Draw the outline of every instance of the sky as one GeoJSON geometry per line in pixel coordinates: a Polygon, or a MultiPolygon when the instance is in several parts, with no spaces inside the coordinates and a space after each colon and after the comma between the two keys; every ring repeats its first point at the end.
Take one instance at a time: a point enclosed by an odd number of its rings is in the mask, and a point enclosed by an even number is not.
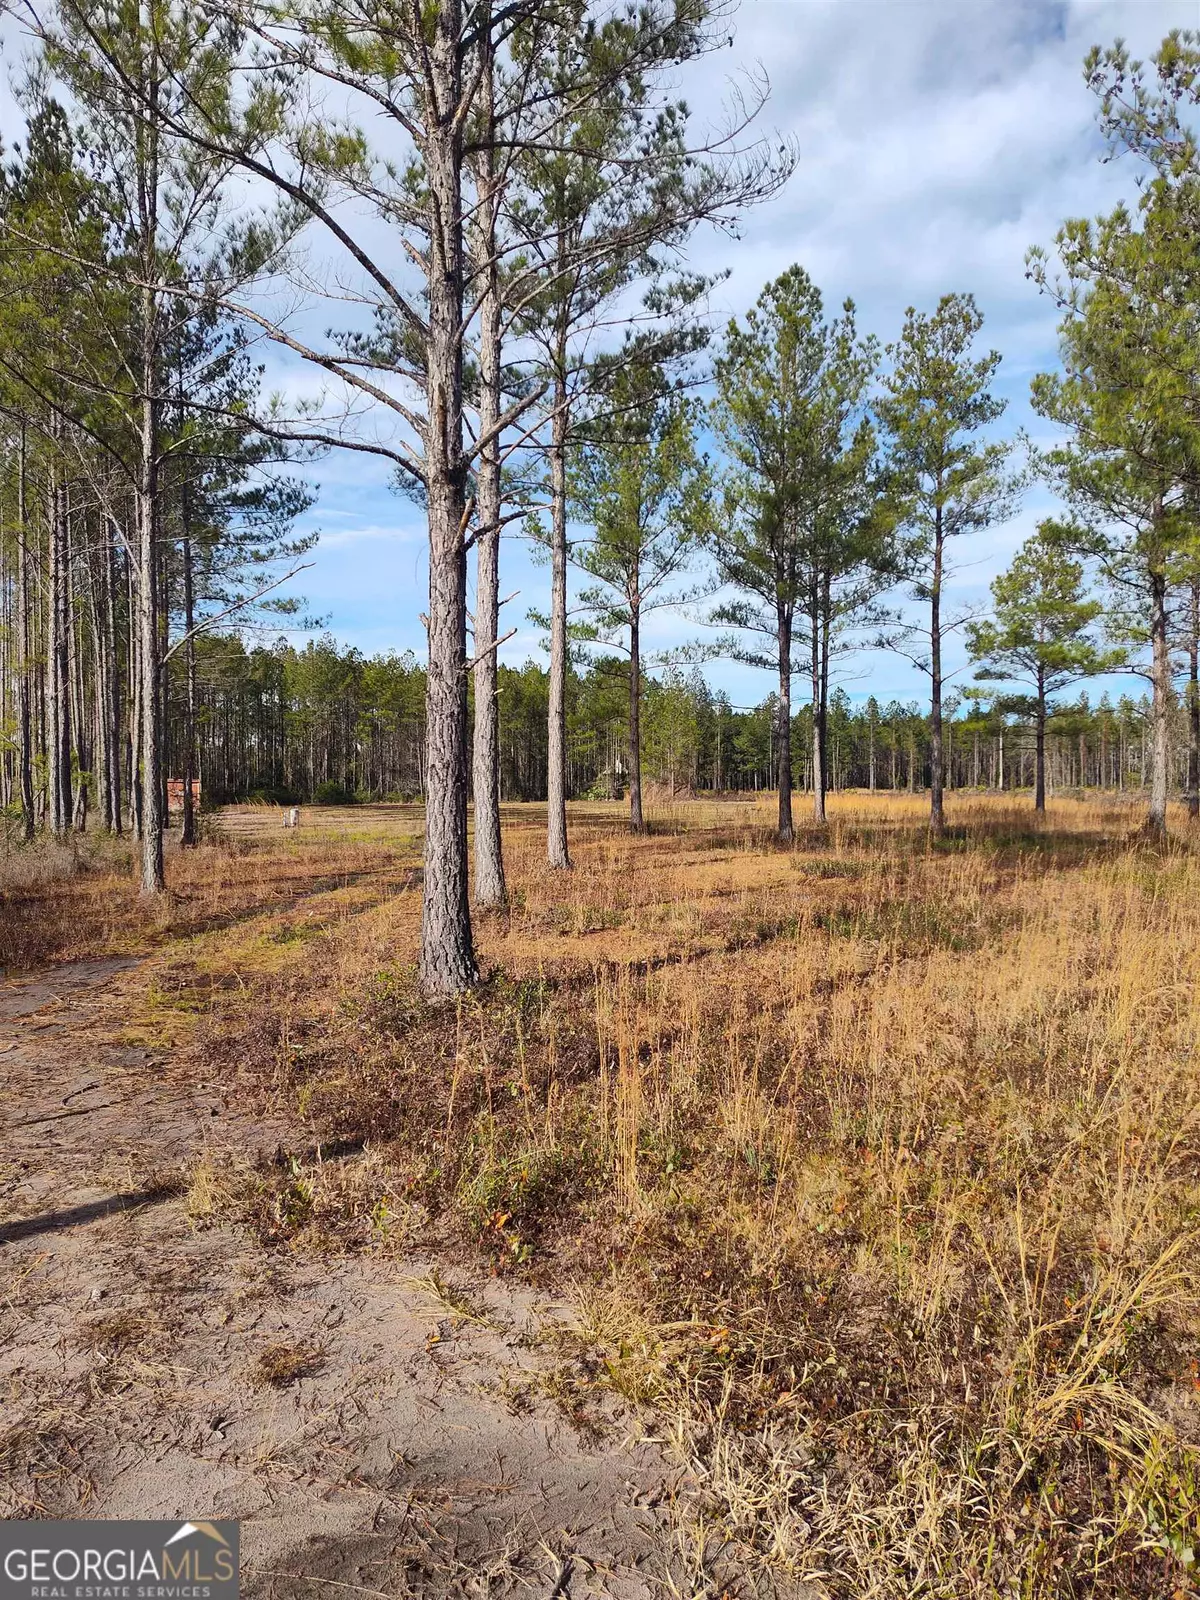
{"type": "MultiPolygon", "coordinates": [[[[1008,402],[1001,428],[1047,442],[1046,427],[1028,406],[1030,378],[1056,364],[1056,312],[1024,275],[1029,246],[1049,246],[1066,217],[1097,214],[1136,194],[1130,161],[1104,162],[1094,97],[1083,83],[1082,62],[1089,47],[1124,38],[1136,55],[1149,55],[1171,27],[1200,27],[1200,0],[743,0],[733,25],[734,44],[679,80],[700,129],[741,75],[766,71],[772,91],[761,124],[793,138],[800,152],[796,170],[783,193],[745,216],[736,240],[708,231],[693,236],[688,264],[700,271],[730,270],[710,300],[715,327],[744,312],[769,280],[798,261],[822,290],[829,312],[853,296],[861,329],[886,341],[897,336],[907,305],[930,311],[945,292],[970,291],[986,319],[980,343],[1003,354],[995,390],[1008,402]]],[[[317,497],[302,526],[321,533],[309,568],[292,585],[333,636],[368,653],[425,649],[420,614],[426,605],[428,576],[421,511],[394,491],[386,462],[344,451],[307,467],[317,497]]],[[[502,594],[517,593],[503,613],[502,630],[517,629],[500,654],[510,664],[545,658],[540,631],[525,614],[547,609],[548,572],[514,533],[502,548],[502,594]]],[[[988,583],[1054,502],[1035,488],[1012,521],[958,547],[952,602],[976,608],[986,602],[988,583]]],[[[928,680],[896,654],[866,652],[843,663],[842,680],[852,698],[923,699],[928,680]]],[[[705,673],[739,705],[757,704],[772,688],[767,674],[729,662],[714,662],[705,673]]],[[[649,628],[648,648],[675,646],[704,632],[692,620],[660,613],[649,628]]],[[[961,641],[949,641],[949,670],[969,682],[961,641]]],[[[271,366],[270,380],[292,393],[305,376],[271,366]]]]}

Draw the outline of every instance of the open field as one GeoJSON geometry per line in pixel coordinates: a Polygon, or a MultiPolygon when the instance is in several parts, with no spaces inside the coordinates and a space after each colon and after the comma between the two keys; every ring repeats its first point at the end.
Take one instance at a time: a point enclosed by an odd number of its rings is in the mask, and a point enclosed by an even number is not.
{"type": "MultiPolygon", "coordinates": [[[[471,1353],[473,1393],[506,1390],[519,1417],[558,1421],[608,1486],[610,1539],[638,1539],[638,1589],[614,1555],[612,1592],[947,1597],[1188,1596],[1200,1557],[1200,853],[1181,816],[1165,849],[1136,841],[1142,808],[1116,800],[1053,801],[1040,831],[1023,803],[951,796],[949,838],[930,843],[922,798],[835,796],[831,826],[782,851],[770,840],[771,802],[686,802],[653,815],[650,837],[630,838],[619,805],[572,808],[574,872],[544,870],[541,808],[505,807],[511,909],[476,919],[486,981],[468,1001],[432,1008],[416,994],[421,812],[407,806],[305,811],[295,836],[267,809],[224,812],[201,849],[170,861],[171,901],[148,922],[119,853],[88,861],[9,857],[0,958],[13,969],[0,1006],[13,1037],[5,1116],[25,1120],[29,1094],[58,1104],[51,1057],[103,1084],[107,1122],[70,1117],[11,1147],[1,1198],[8,1308],[1,1354],[12,1406],[45,1414],[55,1382],[56,1440],[37,1453],[23,1415],[4,1435],[10,1497],[51,1514],[87,1491],[101,1515],[134,1507],[98,1443],[93,1406],[128,1457],[177,1405],[161,1304],[126,1333],[71,1300],[85,1256],[154,1262],[157,1236],[178,1277],[205,1258],[215,1300],[276,1274],[302,1282],[303,1307],[352,1280],[347,1328],[287,1316],[271,1298],[258,1353],[238,1308],[202,1353],[227,1411],[266,1439],[263,1396],[296,1392],[315,1417],[352,1404],[357,1346],[390,1304],[400,1329],[416,1326],[412,1279],[437,1287],[447,1328],[523,1327],[471,1353]],[[666,1484],[654,1526],[622,1522],[609,1451],[638,1434],[636,1470],[666,1484]],[[123,1192],[137,1208],[45,1232],[35,1219],[123,1192]],[[68,994],[51,965],[23,988],[17,969],[104,958],[68,994]],[[43,1333],[76,1318],[56,1380],[43,1333]],[[29,1028],[46,1023],[57,1043],[43,1054],[29,1028]]],[[[515,1562],[478,1586],[479,1560],[438,1579],[431,1555],[423,1577],[308,1567],[364,1593],[586,1593],[604,1572],[515,1562]]],[[[287,1483],[342,1481],[356,1467],[392,1508],[368,1444],[315,1430],[287,1466],[287,1483]]],[[[291,1573],[264,1556],[262,1593],[319,1594],[291,1573]]],[[[281,1446],[272,1433],[261,1470],[239,1457],[246,1481],[274,1483],[281,1446]]],[[[364,1537],[350,1514],[323,1523],[333,1540],[364,1537]]],[[[444,1502],[436,1538],[449,1540],[458,1502],[444,1502]]],[[[181,1425],[174,1461],[199,1448],[181,1425]]],[[[461,1422],[491,1438],[477,1410],[461,1422]]]]}

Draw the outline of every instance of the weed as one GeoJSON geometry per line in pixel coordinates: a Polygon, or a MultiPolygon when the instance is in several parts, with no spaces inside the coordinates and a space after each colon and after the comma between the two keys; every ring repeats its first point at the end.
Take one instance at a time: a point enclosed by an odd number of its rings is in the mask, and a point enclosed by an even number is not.
{"type": "Polygon", "coordinates": [[[258,1385],[279,1388],[287,1387],[303,1378],[315,1375],[323,1368],[327,1357],[324,1347],[299,1344],[274,1343],[259,1354],[253,1369],[254,1380],[258,1385]]]}

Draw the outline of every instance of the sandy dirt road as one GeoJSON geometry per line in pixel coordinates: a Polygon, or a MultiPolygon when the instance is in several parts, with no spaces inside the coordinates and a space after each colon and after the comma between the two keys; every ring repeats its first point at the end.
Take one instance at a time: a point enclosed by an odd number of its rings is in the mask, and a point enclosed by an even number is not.
{"type": "Polygon", "coordinates": [[[671,1529],[679,1514],[681,1486],[663,1454],[618,1425],[599,1442],[581,1438],[540,1390],[538,1331],[566,1311],[485,1281],[469,1287],[481,1314],[466,1318],[429,1288],[429,1263],[367,1257],[320,1260],[267,1249],[238,1226],[195,1227],[185,1200],[186,1176],[205,1153],[252,1155],[303,1135],[246,1110],[216,1082],[191,1082],[156,1052],[122,1043],[120,1022],[146,962],[112,959],[60,967],[0,988],[0,1503],[3,1516],[242,1518],[243,1592],[266,1597],[531,1594],[640,1596],[700,1592],[684,1572],[671,1529]],[[283,1352],[297,1374],[284,1384],[263,1378],[273,1353],[283,1352]]]}

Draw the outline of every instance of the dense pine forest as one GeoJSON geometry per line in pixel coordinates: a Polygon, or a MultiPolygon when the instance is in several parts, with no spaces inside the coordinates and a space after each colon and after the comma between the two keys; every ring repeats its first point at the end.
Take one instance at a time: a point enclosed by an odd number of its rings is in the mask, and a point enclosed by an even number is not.
{"type": "MultiPolygon", "coordinates": [[[[164,775],[193,773],[196,795],[212,806],[238,800],[337,803],[424,798],[425,673],[411,655],[367,658],[324,637],[302,646],[249,644],[235,636],[202,634],[167,667],[164,775]]],[[[778,780],[778,710],[773,695],[755,708],[735,707],[695,668],[664,671],[643,683],[641,739],[644,773],[662,797],[772,791],[778,780]]],[[[108,705],[109,723],[102,722],[89,610],[82,608],[69,659],[80,663],[70,681],[70,829],[98,822],[117,833],[137,825],[127,797],[135,796],[129,702],[108,705]]],[[[834,689],[828,709],[829,788],[915,792],[929,784],[929,717],[918,704],[869,700],[855,708],[845,690],[834,689]]],[[[1085,696],[1056,710],[1047,727],[1047,779],[1051,793],[1094,788],[1138,793],[1148,781],[1146,701],[1102,696],[1092,705],[1085,696]]],[[[567,679],[567,783],[570,797],[618,799],[628,793],[628,666],[611,659],[570,668],[567,679]]],[[[947,724],[946,777],[950,788],[1019,791],[1034,786],[1036,742],[1031,722],[990,701],[980,706],[952,702],[947,724]]],[[[500,664],[497,677],[502,800],[535,801],[546,799],[548,672],[531,661],[519,670],[500,664]]],[[[47,825],[46,690],[39,675],[31,697],[32,802],[35,827],[47,825]]],[[[812,709],[804,708],[792,718],[793,782],[806,795],[812,789],[812,709]]],[[[3,760],[0,794],[13,828],[21,826],[20,764],[12,747],[3,760]]],[[[1188,727],[1182,711],[1175,711],[1175,784],[1186,784],[1188,727]]],[[[181,788],[167,825],[183,827],[181,788]]],[[[9,726],[16,726],[18,694],[10,679],[9,726]]]]}
{"type": "MultiPolygon", "coordinates": [[[[187,676],[179,670],[168,678],[167,767],[177,774],[187,770],[187,737],[192,727],[205,800],[345,803],[423,798],[425,674],[412,655],[367,658],[324,637],[301,647],[248,645],[238,638],[215,635],[197,640],[190,709],[187,676]]],[[[777,788],[778,709],[773,695],[755,708],[733,707],[724,693],[711,691],[701,670],[676,668],[645,679],[641,712],[642,770],[661,798],[768,791],[777,788]]],[[[1047,726],[1047,781],[1051,794],[1092,789],[1138,794],[1148,782],[1148,705],[1144,699],[1098,697],[1093,706],[1086,694],[1054,711],[1047,726]]],[[[829,788],[921,792],[929,785],[929,717],[921,705],[869,699],[856,708],[844,689],[834,689],[828,709],[829,788]]],[[[628,665],[610,658],[571,667],[566,678],[568,791],[572,798],[620,799],[628,793],[628,665]]],[[[1035,775],[1035,727],[991,696],[975,705],[950,699],[946,727],[946,782],[954,790],[1031,791],[1035,775]]],[[[497,668],[502,800],[539,801],[546,799],[548,672],[531,661],[522,668],[497,668]]],[[[792,718],[793,781],[799,790],[812,794],[812,712],[807,706],[792,718]]],[[[1175,710],[1175,786],[1186,783],[1188,728],[1182,709],[1175,710]]],[[[76,778],[81,817],[86,805],[86,778],[76,778]]],[[[9,805],[16,791],[11,760],[7,770],[9,805]]]]}

